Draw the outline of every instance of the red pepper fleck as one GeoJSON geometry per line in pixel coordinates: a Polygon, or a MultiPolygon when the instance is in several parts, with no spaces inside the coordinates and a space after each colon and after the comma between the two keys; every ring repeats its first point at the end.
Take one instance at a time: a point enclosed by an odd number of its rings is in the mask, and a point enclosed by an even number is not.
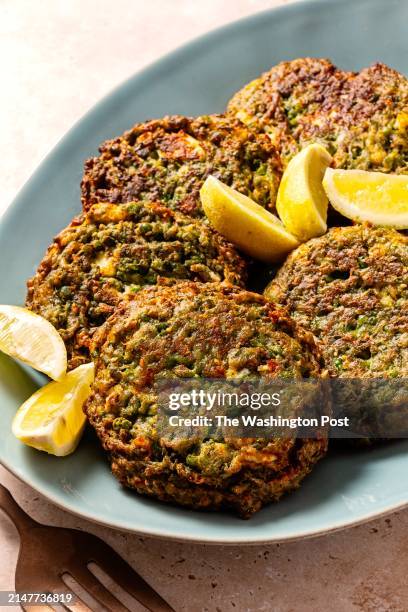
{"type": "Polygon", "coordinates": [[[212,368],[212,372],[211,373],[213,378],[223,378],[225,374],[225,368],[221,365],[216,365],[212,368]]]}
{"type": "Polygon", "coordinates": [[[282,315],[282,313],[277,310],[273,309],[274,310],[270,309],[267,314],[268,314],[268,317],[275,323],[279,321],[282,315]]]}
{"type": "Polygon", "coordinates": [[[267,362],[267,366],[269,371],[272,372],[274,372],[278,370],[279,369],[279,365],[277,361],[273,359],[269,359],[267,362]]]}

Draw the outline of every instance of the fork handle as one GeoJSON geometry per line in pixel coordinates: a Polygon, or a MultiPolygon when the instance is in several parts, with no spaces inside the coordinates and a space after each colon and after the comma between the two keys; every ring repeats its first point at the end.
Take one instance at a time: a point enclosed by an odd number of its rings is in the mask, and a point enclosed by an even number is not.
{"type": "Polygon", "coordinates": [[[38,526],[38,523],[31,518],[16,502],[9,491],[0,483],[0,507],[8,516],[13,522],[17,528],[20,534],[27,529],[38,526]]]}

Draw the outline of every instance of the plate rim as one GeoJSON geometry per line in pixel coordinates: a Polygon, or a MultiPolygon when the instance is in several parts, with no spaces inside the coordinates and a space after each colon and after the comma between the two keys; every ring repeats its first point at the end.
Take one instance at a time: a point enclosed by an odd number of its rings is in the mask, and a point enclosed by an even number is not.
{"type": "MultiPolygon", "coordinates": [[[[161,528],[147,528],[139,529],[132,526],[127,526],[123,521],[105,521],[87,511],[80,511],[68,502],[63,502],[45,488],[40,485],[33,486],[26,478],[11,467],[7,462],[0,458],[0,464],[12,474],[15,478],[43,496],[47,500],[59,508],[75,516],[86,520],[97,525],[114,529],[137,535],[183,543],[195,543],[199,544],[231,546],[238,545],[252,546],[292,542],[316,538],[342,531],[349,528],[358,526],[389,515],[408,507],[408,500],[397,504],[389,505],[378,511],[374,510],[363,515],[358,518],[335,523],[331,527],[304,531],[288,536],[264,538],[260,536],[255,536],[250,539],[233,536],[229,538],[216,537],[212,536],[206,537],[201,535],[197,537],[193,535],[181,537],[176,535],[161,528]]],[[[243,520],[236,517],[237,522],[243,520]]]]}

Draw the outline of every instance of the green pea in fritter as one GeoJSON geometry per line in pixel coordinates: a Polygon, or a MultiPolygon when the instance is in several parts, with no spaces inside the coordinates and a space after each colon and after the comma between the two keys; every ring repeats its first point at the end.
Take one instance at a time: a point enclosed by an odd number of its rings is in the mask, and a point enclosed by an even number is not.
{"type": "Polygon", "coordinates": [[[327,450],[327,430],[318,430],[315,438],[278,437],[259,439],[234,437],[204,438],[198,440],[194,435],[182,439],[162,437],[157,427],[157,381],[171,379],[215,380],[248,379],[298,379],[318,377],[322,371],[312,335],[303,331],[286,314],[260,295],[234,287],[216,283],[205,284],[187,282],[174,285],[147,287],[121,304],[103,327],[94,336],[91,350],[96,369],[95,385],[85,410],[111,460],[112,471],[122,484],[143,494],[194,508],[210,509],[231,508],[246,518],[269,502],[279,499],[282,494],[296,488],[327,450]]]}
{"type": "Polygon", "coordinates": [[[134,202],[122,206],[102,203],[93,206],[87,214],[79,217],[60,233],[49,248],[35,275],[28,283],[27,307],[51,322],[61,335],[66,343],[71,368],[89,360],[89,342],[94,330],[106,320],[124,294],[136,292],[144,285],[156,283],[158,277],[199,281],[223,281],[243,286],[246,278],[246,263],[230,243],[201,222],[174,212],[159,204],[134,202]]]}
{"type": "Polygon", "coordinates": [[[203,216],[199,195],[199,191],[208,174],[212,174],[222,181],[253,199],[266,208],[273,208],[281,173],[280,158],[267,135],[253,132],[237,119],[216,115],[193,118],[173,116],[137,124],[121,136],[102,144],[99,156],[86,161],[82,185],[82,206],[86,211],[97,202],[106,201],[121,203],[140,199],[161,202],[171,208],[192,216],[203,216]]]}
{"type": "Polygon", "coordinates": [[[302,58],[281,63],[247,85],[233,97],[228,106],[229,112],[254,129],[268,133],[280,152],[285,163],[302,148],[313,141],[324,145],[334,157],[334,166],[340,168],[370,170],[399,173],[408,173],[408,81],[405,76],[383,64],[378,63],[357,73],[342,71],[325,59],[302,58]]]}

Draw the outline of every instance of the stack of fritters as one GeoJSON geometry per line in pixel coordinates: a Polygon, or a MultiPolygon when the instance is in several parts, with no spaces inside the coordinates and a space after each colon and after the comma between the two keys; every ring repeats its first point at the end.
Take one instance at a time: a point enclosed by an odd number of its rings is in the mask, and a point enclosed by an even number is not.
{"type": "Polygon", "coordinates": [[[96,378],[92,395],[86,406],[86,412],[104,447],[110,453],[113,472],[123,484],[145,494],[195,508],[234,508],[242,517],[248,517],[266,503],[278,499],[285,492],[297,487],[303,478],[326,452],[328,431],[318,430],[314,439],[297,439],[293,436],[268,439],[244,439],[235,437],[211,439],[161,437],[157,429],[157,380],[199,377],[221,379],[273,378],[297,379],[320,376],[320,368],[312,335],[303,331],[290,318],[260,295],[222,284],[205,284],[186,282],[168,286],[147,287],[119,307],[115,313],[94,337],[93,356],[96,367],[96,378]]]}
{"type": "Polygon", "coordinates": [[[297,486],[327,449],[327,430],[318,430],[315,439],[273,438],[269,440],[232,438],[175,440],[162,437],[157,428],[157,381],[161,378],[259,379],[319,377],[322,372],[320,354],[311,333],[302,330],[298,323],[313,332],[323,346],[325,363],[332,377],[407,376],[407,239],[393,231],[365,227],[339,228],[300,247],[286,262],[267,294],[289,309],[283,312],[264,297],[244,291],[247,265],[236,249],[207,226],[200,201],[199,190],[210,173],[272,211],[283,168],[294,154],[310,142],[322,142],[333,155],[337,167],[408,173],[408,87],[406,78],[380,63],[357,74],[339,70],[327,60],[305,58],[279,64],[234,95],[225,114],[193,118],[174,116],[142,123],[100,147],[100,155],[87,161],[81,187],[83,211],[54,241],[29,286],[27,306],[50,321],[57,328],[67,345],[70,369],[93,358],[96,365],[96,381],[86,411],[112,461],[112,470],[124,485],[160,499],[198,508],[234,508],[244,517],[297,486]]]}
{"type": "Polygon", "coordinates": [[[246,86],[232,98],[229,104],[229,112],[254,129],[268,133],[282,155],[282,160],[284,164],[303,147],[312,142],[319,142],[326,146],[333,156],[335,167],[403,173],[408,173],[408,81],[403,75],[382,64],[378,63],[357,73],[341,71],[328,60],[307,58],[303,58],[279,64],[246,86]]]}

